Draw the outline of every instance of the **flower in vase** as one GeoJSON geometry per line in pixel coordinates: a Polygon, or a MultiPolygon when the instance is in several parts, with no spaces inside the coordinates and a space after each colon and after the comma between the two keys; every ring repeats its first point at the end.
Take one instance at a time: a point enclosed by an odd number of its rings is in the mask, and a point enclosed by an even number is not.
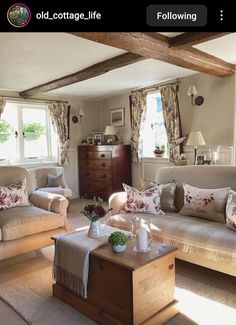
{"type": "Polygon", "coordinates": [[[108,212],[112,210],[112,208],[111,208],[107,210],[101,205],[105,203],[104,202],[102,199],[98,198],[96,199],[95,200],[96,204],[90,204],[85,206],[83,211],[81,212],[92,222],[93,222],[97,221],[105,216],[108,212]]]}

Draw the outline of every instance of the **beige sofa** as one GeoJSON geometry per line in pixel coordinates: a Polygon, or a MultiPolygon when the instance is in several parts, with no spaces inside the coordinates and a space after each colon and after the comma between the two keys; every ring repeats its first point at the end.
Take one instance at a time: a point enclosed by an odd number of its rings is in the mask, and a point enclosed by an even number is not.
{"type": "MultiPolygon", "coordinates": [[[[188,216],[184,216],[177,213],[172,213],[166,212],[166,215],[156,215],[144,214],[151,218],[153,236],[157,241],[177,247],[177,258],[232,275],[236,276],[236,232],[227,228],[224,223],[212,221],[196,217],[188,216]]],[[[159,185],[175,181],[177,185],[175,200],[178,211],[180,210],[184,203],[183,182],[199,188],[214,188],[231,187],[235,192],[236,188],[236,166],[182,166],[180,167],[164,167],[159,169],[156,176],[156,181],[159,185]]],[[[126,200],[126,193],[120,192],[112,195],[109,201],[113,214],[109,220],[109,224],[126,230],[130,229],[131,219],[138,214],[129,213],[123,214],[119,213],[121,207],[126,200]]]]}
{"type": "Polygon", "coordinates": [[[0,260],[1,260],[41,248],[52,244],[51,236],[68,230],[68,224],[66,216],[68,204],[68,200],[60,195],[37,191],[34,191],[34,186],[32,176],[27,170],[21,167],[11,166],[2,166],[0,169],[0,186],[6,186],[17,182],[25,177],[26,179],[26,184],[31,206],[21,206],[9,208],[5,210],[0,210],[0,260]]]}

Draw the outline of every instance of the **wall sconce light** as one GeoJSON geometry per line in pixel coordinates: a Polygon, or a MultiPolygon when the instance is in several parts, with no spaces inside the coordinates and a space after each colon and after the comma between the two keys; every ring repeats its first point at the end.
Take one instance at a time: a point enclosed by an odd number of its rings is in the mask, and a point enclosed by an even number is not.
{"type": "Polygon", "coordinates": [[[196,96],[197,95],[197,91],[196,86],[192,85],[190,85],[188,90],[187,95],[191,96],[191,104],[194,106],[199,106],[203,104],[204,100],[205,99],[201,96],[196,96]],[[195,95],[196,97],[194,98],[195,95]]]}
{"type": "Polygon", "coordinates": [[[79,114],[79,116],[75,115],[72,116],[72,122],[75,123],[79,123],[79,125],[82,121],[83,115],[84,117],[84,113],[83,109],[80,109],[79,114]]]}

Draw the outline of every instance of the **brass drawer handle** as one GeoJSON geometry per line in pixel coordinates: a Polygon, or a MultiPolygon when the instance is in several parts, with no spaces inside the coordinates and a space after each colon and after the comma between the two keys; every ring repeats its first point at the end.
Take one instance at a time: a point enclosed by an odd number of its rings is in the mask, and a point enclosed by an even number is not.
{"type": "Polygon", "coordinates": [[[101,154],[100,157],[103,157],[101,158],[105,157],[105,154],[101,154]]]}
{"type": "Polygon", "coordinates": [[[174,268],[174,264],[170,264],[168,267],[170,271],[171,270],[174,268]]]}

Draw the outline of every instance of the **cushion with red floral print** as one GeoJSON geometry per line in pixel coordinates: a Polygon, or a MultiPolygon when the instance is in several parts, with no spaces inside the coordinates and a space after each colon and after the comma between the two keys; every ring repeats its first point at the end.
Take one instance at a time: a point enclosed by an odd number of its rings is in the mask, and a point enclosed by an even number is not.
{"type": "Polygon", "coordinates": [[[230,187],[226,188],[210,189],[203,189],[192,186],[184,183],[183,185],[184,191],[184,205],[179,213],[186,216],[194,216],[202,218],[225,223],[225,207],[228,196],[230,191],[230,187]]]}
{"type": "Polygon", "coordinates": [[[10,208],[18,206],[26,206],[30,205],[29,203],[28,196],[26,188],[26,180],[25,178],[23,179],[18,181],[14,184],[11,184],[7,186],[0,186],[0,210],[4,210],[10,208]]]}
{"type": "Polygon", "coordinates": [[[123,209],[125,213],[129,212],[136,213],[134,212],[145,213],[160,214],[164,214],[160,207],[160,194],[161,196],[160,190],[158,186],[153,187],[144,191],[139,191],[135,188],[123,183],[124,190],[126,191],[127,195],[127,200],[125,203],[123,209]]]}

